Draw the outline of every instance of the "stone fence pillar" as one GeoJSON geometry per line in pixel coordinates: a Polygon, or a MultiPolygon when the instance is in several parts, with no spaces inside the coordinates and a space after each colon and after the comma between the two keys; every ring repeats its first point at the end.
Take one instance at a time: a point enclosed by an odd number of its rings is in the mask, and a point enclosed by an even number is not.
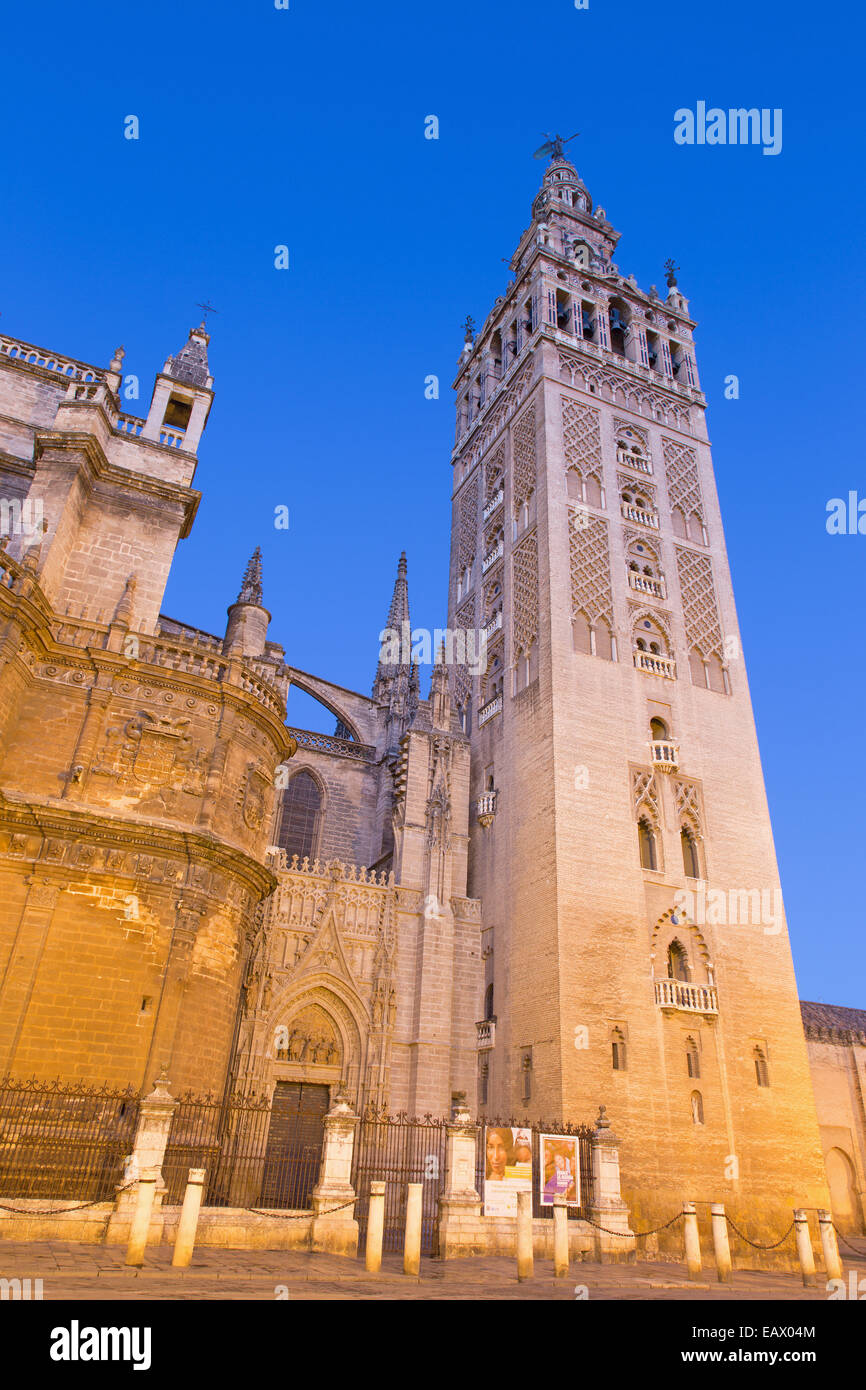
{"type": "Polygon", "coordinates": [[[462,1098],[453,1107],[451,1122],[446,1127],[446,1155],[444,1188],[438,1202],[438,1258],[449,1259],[467,1255],[487,1253],[481,1214],[482,1200],[475,1187],[477,1132],[462,1098]]]}
{"type": "Polygon", "coordinates": [[[160,1244],[164,1221],[162,1209],[166,1188],[161,1171],[174,1113],[178,1103],[167,1090],[170,1084],[163,1069],[152,1092],[141,1101],[139,1119],[132,1152],[127,1162],[123,1180],[118,1191],[114,1211],[109,1221],[105,1239],[107,1244],[127,1243],[138,1201],[136,1180],[146,1171],[156,1171],[156,1185],[148,1238],[148,1244],[160,1244]]]}
{"type": "Polygon", "coordinates": [[[634,1257],[635,1242],[630,1230],[628,1208],[621,1196],[619,1153],[620,1140],[611,1130],[605,1107],[601,1105],[591,1142],[593,1185],[593,1193],[589,1213],[591,1220],[605,1230],[594,1230],[596,1260],[603,1262],[622,1262],[634,1257]]]}
{"type": "Polygon", "coordinates": [[[314,1217],[311,1228],[310,1249],[316,1251],[355,1256],[358,1248],[359,1228],[354,1216],[355,1191],[351,1182],[352,1168],[358,1116],[354,1113],[346,1095],[341,1090],[324,1121],[325,1134],[319,1180],[312,1194],[314,1217]]]}

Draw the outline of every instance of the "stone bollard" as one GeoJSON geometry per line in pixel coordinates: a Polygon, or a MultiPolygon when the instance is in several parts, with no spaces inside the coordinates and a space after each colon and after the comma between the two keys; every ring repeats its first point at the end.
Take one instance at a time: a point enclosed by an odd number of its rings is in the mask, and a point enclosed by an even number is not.
{"type": "Polygon", "coordinates": [[[595,1258],[600,1262],[615,1262],[634,1260],[634,1239],[629,1224],[629,1210],[621,1195],[621,1180],[619,1154],[621,1139],[612,1132],[605,1105],[600,1107],[591,1143],[592,1169],[592,1199],[589,1215],[597,1228],[594,1234],[595,1258]]]}
{"type": "Polygon", "coordinates": [[[715,1203],[710,1205],[714,1255],[718,1281],[724,1283],[732,1283],[732,1263],[729,1242],[728,1230],[724,1204],[715,1203]]]}
{"type": "Polygon", "coordinates": [[[384,1226],[384,1213],[386,1185],[385,1181],[371,1181],[365,1259],[366,1271],[376,1273],[381,1269],[384,1226]]]}
{"type": "Polygon", "coordinates": [[[160,1168],[150,1167],[143,1170],[138,1181],[135,1208],[130,1231],[125,1260],[126,1265],[141,1266],[149,1234],[157,1181],[160,1175],[160,1168]]]}
{"type": "Polygon", "coordinates": [[[324,1140],[319,1180],[312,1194],[313,1220],[310,1235],[310,1250],[318,1252],[335,1253],[355,1257],[358,1251],[359,1231],[354,1215],[355,1192],[351,1182],[352,1165],[358,1118],[354,1113],[349,1097],[343,1090],[338,1089],[332,1108],[324,1118],[324,1140]]]}
{"type": "Polygon", "coordinates": [[[404,1243],[404,1259],[403,1268],[405,1274],[416,1275],[420,1274],[422,1222],[423,1183],[408,1183],[404,1243]]]}
{"type": "Polygon", "coordinates": [[[702,1265],[699,1232],[695,1204],[691,1202],[683,1202],[685,1259],[689,1278],[694,1279],[698,1278],[702,1269],[702,1265]]]}
{"type": "Polygon", "coordinates": [[[475,1187],[477,1132],[464,1101],[458,1098],[452,1112],[451,1122],[446,1128],[446,1155],[444,1188],[439,1198],[436,1238],[436,1252],[439,1258],[446,1259],[486,1253],[487,1243],[480,1195],[475,1187]]]}
{"type": "Polygon", "coordinates": [[[194,1247],[200,1208],[201,1207],[206,1169],[189,1169],[187,1184],[173,1248],[172,1267],[186,1267],[190,1264],[194,1247]]]}
{"type": "Polygon", "coordinates": [[[824,1264],[829,1279],[843,1279],[843,1268],[839,1252],[835,1229],[830,1212],[825,1209],[818,1209],[818,1218],[824,1264]]]}
{"type": "Polygon", "coordinates": [[[108,1223],[105,1239],[107,1244],[125,1244],[129,1241],[139,1194],[136,1186],[128,1186],[142,1173],[152,1168],[157,1170],[156,1191],[150,1225],[151,1243],[158,1244],[161,1240],[163,1220],[162,1207],[165,1189],[161,1174],[161,1167],[170,1134],[173,1116],[177,1106],[168,1089],[170,1084],[163,1069],[151,1093],[141,1101],[138,1124],[132,1152],[127,1159],[123,1183],[117,1193],[114,1211],[108,1223]]]}
{"type": "Polygon", "coordinates": [[[533,1277],[534,1271],[533,1257],[532,1192],[521,1191],[516,1194],[517,1204],[516,1237],[517,1275],[519,1282],[533,1277]]]}
{"type": "Polygon", "coordinates": [[[804,1209],[795,1209],[794,1216],[796,1243],[801,1272],[804,1286],[813,1286],[816,1282],[816,1273],[807,1213],[804,1209]]]}
{"type": "Polygon", "coordinates": [[[565,1194],[557,1193],[554,1197],[553,1223],[554,1227],[554,1278],[560,1278],[568,1276],[569,1266],[568,1207],[565,1194]]]}

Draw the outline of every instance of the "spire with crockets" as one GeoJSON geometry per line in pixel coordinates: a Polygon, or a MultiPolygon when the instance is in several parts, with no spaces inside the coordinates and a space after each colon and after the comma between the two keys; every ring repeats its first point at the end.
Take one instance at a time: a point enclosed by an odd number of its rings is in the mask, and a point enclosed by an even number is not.
{"type": "Polygon", "coordinates": [[[263,600],[262,577],[262,559],[260,547],[257,546],[254,551],[247,565],[238,596],[237,602],[262,606],[263,600]]]}
{"type": "Polygon", "coordinates": [[[417,668],[411,658],[412,643],[409,607],[406,554],[402,551],[398,564],[398,569],[386,625],[379,637],[379,653],[377,671],[372,693],[375,702],[389,705],[392,713],[407,717],[414,713],[419,697],[419,678],[417,668]]]}

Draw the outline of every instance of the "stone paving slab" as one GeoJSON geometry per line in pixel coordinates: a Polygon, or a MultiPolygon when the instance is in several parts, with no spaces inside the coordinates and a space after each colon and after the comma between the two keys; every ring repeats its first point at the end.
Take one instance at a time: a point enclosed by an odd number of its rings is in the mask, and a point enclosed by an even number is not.
{"type": "MultiPolygon", "coordinates": [[[[683,1266],[659,1261],[606,1266],[589,1262],[574,1263],[566,1279],[554,1280],[552,1261],[536,1260],[534,1279],[518,1284],[513,1258],[490,1257],[442,1262],[424,1258],[420,1276],[404,1276],[400,1256],[386,1255],[378,1275],[367,1274],[363,1260],[322,1254],[204,1249],[196,1253],[189,1269],[172,1269],[170,1246],[149,1248],[141,1269],[124,1266],[124,1247],[94,1247],[65,1242],[0,1242],[0,1278],[42,1278],[44,1300],[242,1300],[275,1301],[277,1285],[286,1286],[291,1301],[399,1300],[576,1300],[576,1290],[585,1286],[589,1300],[675,1300],[724,1302],[746,1300],[827,1301],[826,1277],[819,1269],[816,1288],[804,1288],[798,1274],[735,1270],[732,1286],[718,1285],[711,1267],[703,1271],[700,1281],[690,1282],[683,1266]]],[[[866,1278],[866,1258],[843,1259],[846,1282],[852,1269],[860,1280],[866,1278]]]]}

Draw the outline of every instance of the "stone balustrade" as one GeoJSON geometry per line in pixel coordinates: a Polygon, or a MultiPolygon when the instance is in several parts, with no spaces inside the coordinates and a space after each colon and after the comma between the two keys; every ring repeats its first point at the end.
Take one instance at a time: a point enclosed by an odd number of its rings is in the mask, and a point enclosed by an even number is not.
{"type": "Polygon", "coordinates": [[[76,381],[89,382],[101,382],[104,378],[104,372],[88,364],[70,358],[62,357],[22,341],[0,334],[0,355],[25,364],[40,367],[76,381]]]}
{"type": "Polygon", "coordinates": [[[666,595],[664,581],[629,570],[628,574],[630,587],[637,592],[651,596],[664,599],[666,595]]]}
{"type": "Polygon", "coordinates": [[[503,705],[503,701],[501,693],[481,707],[478,714],[478,725],[481,727],[497,714],[501,712],[503,705]]]}
{"type": "Polygon", "coordinates": [[[674,659],[663,655],[651,653],[640,649],[635,649],[633,653],[634,664],[636,668],[648,674],[655,675],[672,680],[676,679],[676,667],[674,659]]]}
{"type": "Polygon", "coordinates": [[[382,870],[377,874],[376,870],[335,859],[330,861],[315,859],[311,862],[307,856],[302,859],[296,854],[290,856],[278,846],[270,846],[266,858],[267,867],[276,873],[297,875],[301,874],[320,878],[324,881],[357,883],[380,888],[393,888],[395,884],[393,871],[382,870]]]}
{"type": "Polygon", "coordinates": [[[652,762],[661,772],[673,772],[677,770],[679,763],[679,746],[669,741],[661,740],[650,743],[651,758],[652,762]]]}
{"type": "Polygon", "coordinates": [[[482,561],[482,574],[486,574],[492,566],[504,554],[504,543],[501,539],[482,561]]]}
{"type": "Polygon", "coordinates": [[[482,517],[484,523],[489,519],[502,503],[504,499],[504,489],[501,485],[498,490],[492,498],[488,501],[483,510],[482,517]]]}
{"type": "Polygon", "coordinates": [[[659,526],[659,520],[657,512],[645,510],[627,502],[621,502],[621,514],[626,519],[657,530],[659,526]]]}
{"type": "Polygon", "coordinates": [[[664,1010],[675,1010],[712,1015],[718,1014],[718,1005],[717,990],[715,986],[698,984],[667,978],[654,980],[655,1003],[664,1010]]]}
{"type": "Polygon", "coordinates": [[[626,451],[619,451],[617,454],[617,464],[626,467],[649,474],[653,473],[652,463],[649,459],[643,456],[633,454],[626,451]]]}
{"type": "Polygon", "coordinates": [[[315,751],[327,752],[343,757],[369,762],[376,761],[376,750],[374,746],[365,745],[349,740],[297,728],[289,728],[288,732],[295,738],[299,746],[315,751]]]}

